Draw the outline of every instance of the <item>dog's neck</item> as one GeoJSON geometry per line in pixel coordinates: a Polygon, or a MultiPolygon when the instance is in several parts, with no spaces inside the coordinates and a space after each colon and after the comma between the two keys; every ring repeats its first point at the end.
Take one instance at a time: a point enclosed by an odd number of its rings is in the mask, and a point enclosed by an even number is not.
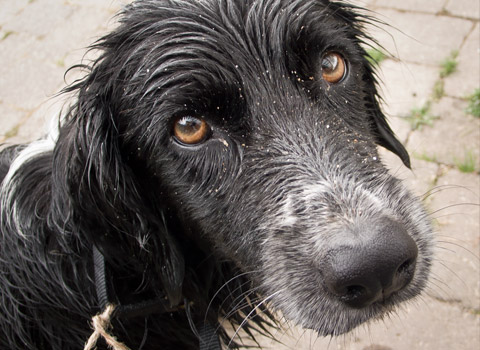
{"type": "MultiPolygon", "coordinates": [[[[144,300],[129,304],[124,304],[116,305],[115,311],[113,317],[119,319],[125,319],[137,317],[146,317],[155,314],[159,314],[177,312],[183,310],[188,310],[191,305],[186,299],[180,304],[172,306],[166,296],[161,296],[156,298],[144,300]]],[[[105,309],[107,305],[112,304],[111,300],[117,298],[109,294],[107,279],[105,259],[103,255],[94,244],[93,249],[93,254],[94,272],[96,291],[99,306],[101,310],[105,309]]],[[[221,349],[218,337],[215,330],[210,324],[206,323],[197,327],[200,346],[199,350],[219,350],[221,349]]]]}
{"type": "MultiPolygon", "coordinates": [[[[177,305],[171,306],[167,297],[165,296],[161,296],[156,298],[140,301],[135,303],[116,306],[115,316],[119,318],[129,318],[141,316],[145,317],[154,314],[175,312],[184,308],[184,305],[177,305]]],[[[114,292],[108,289],[105,259],[103,255],[94,244],[93,248],[94,272],[97,298],[98,300],[100,309],[104,309],[108,304],[113,303],[118,304],[118,302],[112,302],[111,300],[119,299],[111,295],[114,292]]]]}

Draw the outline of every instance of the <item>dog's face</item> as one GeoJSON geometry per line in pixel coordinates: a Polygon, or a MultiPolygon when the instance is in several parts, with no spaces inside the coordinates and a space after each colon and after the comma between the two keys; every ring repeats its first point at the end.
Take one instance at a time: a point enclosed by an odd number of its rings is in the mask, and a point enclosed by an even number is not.
{"type": "Polygon", "coordinates": [[[381,316],[397,304],[418,294],[426,283],[431,257],[431,227],[421,206],[383,166],[377,154],[377,144],[397,153],[408,166],[408,156],[387,125],[378,105],[374,77],[362,46],[361,19],[346,6],[322,0],[238,0],[170,1],[150,0],[136,2],[128,8],[119,29],[107,37],[103,45],[106,53],[91,73],[90,85],[103,84],[101,88],[93,89],[97,100],[117,101],[108,105],[108,127],[119,135],[119,148],[134,174],[139,163],[154,180],[151,190],[161,203],[168,203],[168,212],[183,219],[191,241],[211,244],[216,255],[233,261],[249,275],[267,302],[295,322],[323,334],[341,334],[369,319],[381,316]]]}

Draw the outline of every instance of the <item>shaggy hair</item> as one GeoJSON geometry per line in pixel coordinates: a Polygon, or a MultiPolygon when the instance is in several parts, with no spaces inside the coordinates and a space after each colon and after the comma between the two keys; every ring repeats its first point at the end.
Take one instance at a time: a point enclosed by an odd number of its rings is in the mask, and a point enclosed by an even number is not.
{"type": "Polygon", "coordinates": [[[383,317],[400,303],[419,294],[427,282],[432,250],[431,223],[418,201],[381,165],[376,145],[387,147],[409,165],[408,155],[387,124],[379,106],[373,71],[362,46],[368,39],[361,31],[368,18],[351,5],[323,0],[137,0],[122,11],[119,27],[92,46],[101,55],[86,68],[87,75],[68,89],[77,99],[62,118],[58,134],[28,145],[10,146],[0,153],[1,240],[0,245],[0,349],[82,349],[91,332],[90,318],[103,310],[106,302],[125,307],[112,317],[112,333],[132,349],[199,349],[199,330],[210,325],[226,346],[238,348],[238,334],[226,334],[225,321],[253,336],[253,330],[264,334],[277,323],[271,310],[282,313],[286,319],[324,335],[340,335],[369,320],[383,317]]]}

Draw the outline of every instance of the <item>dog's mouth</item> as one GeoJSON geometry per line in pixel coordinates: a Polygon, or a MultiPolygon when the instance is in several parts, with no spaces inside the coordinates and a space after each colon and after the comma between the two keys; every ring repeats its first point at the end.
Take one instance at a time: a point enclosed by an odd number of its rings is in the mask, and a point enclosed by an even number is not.
{"type": "MultiPolygon", "coordinates": [[[[353,308],[341,302],[332,301],[332,309],[320,306],[312,311],[300,310],[293,314],[291,313],[284,314],[286,318],[291,320],[303,328],[311,330],[317,333],[319,337],[332,336],[340,336],[351,331],[360,325],[365,323],[384,319],[389,315],[394,314],[398,309],[400,303],[405,299],[400,293],[393,294],[385,299],[377,301],[361,308],[353,308]]],[[[305,308],[311,310],[309,306],[305,308]]]]}
{"type": "MultiPolygon", "coordinates": [[[[273,285],[272,279],[276,279],[278,288],[283,287],[283,292],[272,299],[273,306],[282,311],[285,317],[305,328],[316,331],[320,336],[337,336],[348,332],[363,323],[382,318],[394,312],[400,304],[418,295],[424,287],[428,267],[423,260],[417,261],[417,244],[407,235],[403,244],[404,250],[396,244],[390,244],[390,248],[379,253],[377,247],[373,247],[373,253],[369,256],[359,247],[350,250],[345,248],[327,252],[321,264],[300,265],[299,261],[290,261],[291,269],[286,277],[272,276],[265,284],[273,285]]],[[[386,235],[384,243],[377,239],[377,243],[383,244],[393,238],[386,235]]]]}
{"type": "MultiPolygon", "coordinates": [[[[281,291],[272,298],[272,306],[283,313],[285,317],[304,328],[314,330],[321,336],[337,336],[348,332],[365,322],[384,318],[395,311],[402,303],[415,297],[424,289],[429,276],[431,248],[429,241],[423,238],[431,236],[431,227],[427,217],[415,218],[396,210],[393,204],[386,203],[384,208],[376,205],[372,194],[357,194],[356,201],[363,208],[370,208],[370,214],[354,215],[355,211],[340,211],[341,215],[329,208],[318,209],[314,205],[320,201],[316,199],[320,194],[325,197],[328,189],[326,185],[319,194],[313,193],[306,204],[303,198],[301,204],[307,208],[308,218],[324,217],[320,227],[311,224],[313,220],[302,219],[302,214],[295,215],[296,206],[294,200],[286,198],[280,211],[281,223],[269,235],[262,258],[266,275],[261,279],[268,295],[281,291]],[[330,215],[324,215],[327,209],[330,215]]],[[[411,208],[417,205],[421,214],[426,215],[410,196],[406,193],[403,199],[411,208]]],[[[344,207],[353,207],[349,202],[344,207]]]]}

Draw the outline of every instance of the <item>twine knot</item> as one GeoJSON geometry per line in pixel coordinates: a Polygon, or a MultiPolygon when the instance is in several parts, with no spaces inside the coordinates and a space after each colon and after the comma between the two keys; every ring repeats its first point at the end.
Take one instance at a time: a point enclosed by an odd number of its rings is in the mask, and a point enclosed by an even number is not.
{"type": "Polygon", "coordinates": [[[94,350],[98,340],[101,337],[103,337],[110,348],[114,350],[130,350],[127,346],[117,340],[116,337],[110,334],[109,331],[111,327],[111,319],[112,315],[115,310],[116,306],[112,304],[108,304],[105,308],[103,312],[92,317],[92,324],[94,331],[88,340],[83,350],[94,350]]]}

